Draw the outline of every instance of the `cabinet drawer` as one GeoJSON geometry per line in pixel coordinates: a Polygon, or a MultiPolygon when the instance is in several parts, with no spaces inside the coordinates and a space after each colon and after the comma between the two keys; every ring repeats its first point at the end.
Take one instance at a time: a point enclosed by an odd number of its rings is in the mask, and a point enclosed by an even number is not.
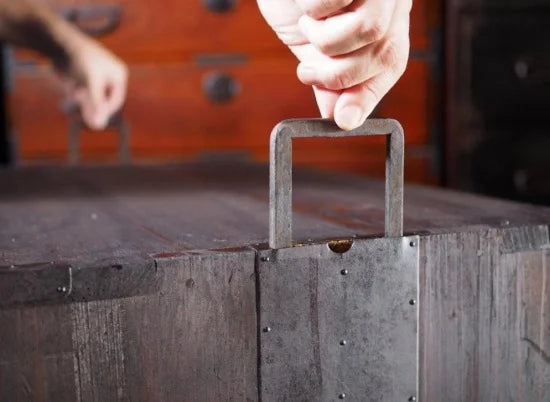
{"type": "MultiPolygon", "coordinates": [[[[299,83],[295,74],[296,60],[287,58],[253,60],[247,63],[231,65],[203,66],[187,63],[131,66],[128,98],[123,114],[130,127],[130,147],[133,160],[171,160],[200,157],[203,153],[245,151],[252,159],[264,161],[268,159],[269,134],[279,120],[298,117],[316,117],[318,113],[311,89],[299,83]]],[[[19,140],[20,158],[24,161],[65,161],[68,154],[68,118],[60,107],[62,96],[48,67],[37,67],[15,73],[14,87],[10,97],[11,118],[13,129],[19,140]]],[[[294,160],[302,164],[354,171],[379,175],[383,171],[384,137],[353,137],[328,141],[316,139],[295,141],[294,160]]],[[[415,146],[427,143],[427,104],[425,91],[411,90],[413,83],[419,86],[427,79],[425,66],[420,62],[411,62],[409,69],[401,81],[387,96],[376,111],[377,116],[398,118],[405,127],[407,146],[415,146]]],[[[84,131],[81,135],[81,148],[84,160],[102,160],[116,158],[117,137],[114,132],[94,133],[84,131]]],[[[413,177],[425,177],[416,173],[413,177]]]]}
{"type": "MultiPolygon", "coordinates": [[[[290,57],[286,59],[269,59],[234,65],[204,67],[189,63],[154,65],[134,65],[130,67],[130,84],[124,115],[130,126],[132,155],[136,158],[181,158],[209,150],[228,150],[246,148],[255,150],[267,146],[271,129],[279,120],[297,116],[315,116],[317,111],[311,90],[298,82],[295,76],[296,61],[290,57]]],[[[60,107],[62,97],[49,68],[40,66],[33,69],[16,73],[14,79],[14,87],[10,97],[11,117],[13,128],[19,139],[20,155],[23,159],[64,159],[67,153],[67,141],[68,119],[60,107]]],[[[106,152],[104,143],[111,137],[100,133],[82,133],[82,144],[84,155],[100,156],[106,152]]]]}
{"type": "MultiPolygon", "coordinates": [[[[215,0],[172,1],[120,0],[114,2],[110,0],[43,0],[60,13],[94,35],[121,57],[131,63],[147,61],[187,61],[201,53],[239,53],[288,52],[263,19],[254,0],[243,0],[237,1],[219,0],[219,3],[235,4],[225,11],[215,11],[207,4],[218,4],[215,0]]],[[[22,61],[33,57],[30,53],[18,51],[17,58],[22,61]]]]}

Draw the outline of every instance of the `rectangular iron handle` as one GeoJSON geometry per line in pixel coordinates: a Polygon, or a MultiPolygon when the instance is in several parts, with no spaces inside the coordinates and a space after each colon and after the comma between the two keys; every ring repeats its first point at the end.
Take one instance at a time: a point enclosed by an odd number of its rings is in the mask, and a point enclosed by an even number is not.
{"type": "Polygon", "coordinates": [[[269,246],[274,249],[292,247],[292,138],[369,136],[376,135],[387,135],[386,147],[385,198],[385,237],[403,237],[403,186],[404,164],[404,135],[402,127],[398,121],[391,119],[369,119],[359,128],[349,131],[340,130],[332,120],[324,119],[297,119],[282,121],[272,130],[270,144],[270,203],[269,246]]]}

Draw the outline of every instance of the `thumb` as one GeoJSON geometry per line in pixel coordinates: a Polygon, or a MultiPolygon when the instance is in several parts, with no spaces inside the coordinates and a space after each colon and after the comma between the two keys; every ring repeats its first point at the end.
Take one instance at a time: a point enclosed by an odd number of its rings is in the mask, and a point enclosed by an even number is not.
{"type": "Polygon", "coordinates": [[[339,127],[345,130],[352,130],[362,125],[383,97],[391,88],[396,80],[391,71],[386,71],[362,83],[347,89],[343,90],[335,105],[334,112],[334,117],[336,122],[339,127]]]}

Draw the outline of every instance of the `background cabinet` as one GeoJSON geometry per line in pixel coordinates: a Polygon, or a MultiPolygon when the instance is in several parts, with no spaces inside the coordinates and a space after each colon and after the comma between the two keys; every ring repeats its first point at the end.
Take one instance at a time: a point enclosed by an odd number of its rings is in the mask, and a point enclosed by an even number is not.
{"type": "MultiPolygon", "coordinates": [[[[52,0],[47,2],[61,14],[100,40],[128,63],[130,71],[129,95],[122,115],[129,125],[132,162],[165,161],[211,157],[234,157],[267,161],[269,133],[278,121],[289,118],[319,116],[311,90],[298,81],[295,74],[297,61],[278,40],[261,16],[254,0],[212,0],[183,2],[173,1],[118,0],[114,1],[52,0]]],[[[437,7],[430,8],[430,0],[418,0],[414,6],[411,31],[412,51],[408,71],[375,111],[376,116],[398,118],[404,126],[407,137],[407,179],[422,182],[438,182],[438,156],[434,122],[437,77],[434,73],[436,54],[432,34],[437,24],[437,7]]],[[[62,95],[50,66],[31,52],[16,50],[10,54],[8,105],[14,159],[19,163],[62,163],[67,160],[70,117],[65,110],[62,95]]],[[[295,147],[295,164],[382,176],[384,163],[383,139],[354,138],[334,141],[297,141],[295,147]]],[[[81,132],[81,152],[83,162],[110,162],[116,159],[117,138],[113,130],[99,132],[81,132]]]]}
{"type": "Polygon", "coordinates": [[[446,160],[447,183],[454,187],[496,196],[535,202],[550,203],[550,187],[548,150],[550,146],[550,131],[546,122],[550,98],[550,2],[541,0],[475,1],[450,1],[447,13],[447,95],[446,131],[447,135],[446,160]]]}

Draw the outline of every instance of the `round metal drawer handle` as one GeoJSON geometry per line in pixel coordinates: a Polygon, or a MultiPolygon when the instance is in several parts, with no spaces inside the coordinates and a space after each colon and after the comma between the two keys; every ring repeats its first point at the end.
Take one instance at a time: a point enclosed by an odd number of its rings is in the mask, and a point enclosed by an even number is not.
{"type": "Polygon", "coordinates": [[[202,0],[203,4],[207,8],[211,11],[219,13],[223,13],[232,10],[235,6],[237,2],[237,0],[202,0]]]}
{"type": "Polygon", "coordinates": [[[240,91],[240,86],[236,79],[225,73],[211,73],[206,76],[203,82],[203,89],[207,97],[212,101],[216,103],[225,103],[233,99],[240,91]]]}

